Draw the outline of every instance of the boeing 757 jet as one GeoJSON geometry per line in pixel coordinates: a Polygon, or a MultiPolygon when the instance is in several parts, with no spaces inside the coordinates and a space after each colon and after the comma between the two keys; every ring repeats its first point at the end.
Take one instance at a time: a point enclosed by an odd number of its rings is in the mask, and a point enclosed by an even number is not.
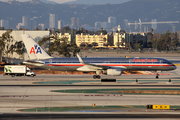
{"type": "Polygon", "coordinates": [[[68,58],[52,57],[47,54],[32,38],[30,35],[26,34],[21,34],[22,38],[29,56],[29,60],[22,62],[25,64],[35,66],[41,68],[50,70],[65,71],[73,71],[92,72],[96,72],[96,75],[93,76],[94,79],[100,79],[100,73],[102,73],[106,75],[115,76],[120,76],[123,70],[124,71],[153,71],[157,72],[156,79],[159,75],[158,72],[165,71],[175,70],[176,66],[171,62],[165,59],[159,58],[81,58],[77,53],[77,58],[68,58]]]}

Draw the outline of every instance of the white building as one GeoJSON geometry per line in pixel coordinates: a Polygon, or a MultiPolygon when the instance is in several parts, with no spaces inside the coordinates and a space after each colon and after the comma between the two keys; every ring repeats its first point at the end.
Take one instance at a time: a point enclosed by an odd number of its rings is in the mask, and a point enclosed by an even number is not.
{"type": "Polygon", "coordinates": [[[76,19],[77,18],[73,17],[71,19],[71,26],[74,27],[76,26],[76,19]]]}
{"type": "MultiPolygon", "coordinates": [[[[31,30],[35,30],[37,28],[37,24],[35,19],[31,19],[30,21],[30,25],[29,29],[31,30]]],[[[43,30],[43,29],[42,28],[42,30],[43,30]]]]}
{"type": "Polygon", "coordinates": [[[37,24],[41,27],[41,30],[44,30],[44,26],[46,26],[42,23],[39,23],[41,24],[37,24]]]}
{"type": "Polygon", "coordinates": [[[0,27],[4,27],[5,29],[9,29],[9,21],[7,20],[3,20],[3,18],[0,22],[0,27]]]}
{"type": "Polygon", "coordinates": [[[103,26],[101,26],[102,24],[103,23],[98,21],[96,22],[95,23],[95,27],[99,27],[99,28],[103,26]]]}
{"type": "Polygon", "coordinates": [[[105,29],[110,29],[111,28],[111,24],[107,22],[102,22],[102,28],[105,29]]]}
{"type": "Polygon", "coordinates": [[[29,29],[29,20],[27,19],[30,19],[26,16],[22,16],[22,25],[24,26],[25,30],[26,28],[29,29]]]}
{"type": "Polygon", "coordinates": [[[118,25],[117,29],[120,33],[121,29],[121,27],[122,26],[118,25]]]}
{"type": "Polygon", "coordinates": [[[95,30],[99,30],[102,26],[102,22],[97,21],[96,23],[95,21],[95,30]]]}
{"type": "Polygon", "coordinates": [[[128,28],[128,21],[129,23],[128,19],[124,19],[124,27],[125,29],[128,28]]]}
{"type": "Polygon", "coordinates": [[[151,25],[151,29],[152,27],[155,31],[157,28],[157,19],[151,19],[152,24],[151,25]]]}
{"type": "Polygon", "coordinates": [[[17,23],[19,24],[15,27],[19,30],[20,28],[24,28],[24,27],[22,23],[17,23]]]}
{"type": "Polygon", "coordinates": [[[112,28],[116,26],[117,22],[116,24],[116,17],[109,17],[108,19],[108,23],[110,23],[110,27],[112,28]]]}
{"type": "Polygon", "coordinates": [[[117,47],[118,47],[119,44],[119,48],[120,47],[125,47],[125,38],[126,34],[124,33],[115,33],[114,36],[114,46],[117,47]],[[124,39],[124,42],[122,44],[122,39],[124,39]],[[123,45],[124,46],[122,46],[122,45],[123,45]]]}
{"type": "Polygon", "coordinates": [[[64,21],[60,20],[58,22],[58,29],[60,29],[64,27],[64,21]]]}
{"type": "Polygon", "coordinates": [[[76,25],[79,29],[80,25],[80,20],[81,19],[77,18],[77,25],[76,25]]]}
{"type": "Polygon", "coordinates": [[[88,44],[97,43],[98,45],[98,47],[103,47],[105,43],[106,45],[108,42],[108,33],[107,35],[103,35],[102,33],[99,35],[83,35],[83,33],[79,34],[77,34],[76,37],[76,44],[79,48],[82,43],[88,44]]]}
{"type": "Polygon", "coordinates": [[[55,14],[50,14],[49,17],[49,27],[50,29],[57,28],[57,15],[55,14]]]}
{"type": "MultiPolygon", "coordinates": [[[[71,42],[71,37],[72,39],[71,34],[67,33],[66,33],[63,35],[62,33],[58,33],[60,34],[54,35],[55,34],[50,35],[50,42],[54,42],[55,41],[54,37],[57,36],[57,39],[67,38],[67,41],[69,45],[71,42]]],[[[63,41],[60,41],[61,44],[63,41]]]]}
{"type": "Polygon", "coordinates": [[[135,30],[139,29],[138,28],[138,23],[139,22],[135,21],[135,30]]]}
{"type": "Polygon", "coordinates": [[[25,16],[22,16],[22,23],[17,23],[19,24],[15,27],[19,30],[21,28],[25,29],[29,29],[29,25],[30,27],[29,22],[29,17],[25,16]]]}

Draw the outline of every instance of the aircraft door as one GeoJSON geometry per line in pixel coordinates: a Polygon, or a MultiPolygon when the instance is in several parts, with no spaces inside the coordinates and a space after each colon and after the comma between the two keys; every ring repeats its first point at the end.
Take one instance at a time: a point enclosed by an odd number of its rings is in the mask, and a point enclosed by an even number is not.
{"type": "Polygon", "coordinates": [[[132,65],[133,60],[131,59],[129,59],[129,66],[133,66],[132,65]]]}
{"type": "Polygon", "coordinates": [[[163,61],[164,60],[160,60],[160,67],[162,67],[163,61]]]}
{"type": "Polygon", "coordinates": [[[49,59],[49,63],[52,63],[52,59],[49,59]]]}

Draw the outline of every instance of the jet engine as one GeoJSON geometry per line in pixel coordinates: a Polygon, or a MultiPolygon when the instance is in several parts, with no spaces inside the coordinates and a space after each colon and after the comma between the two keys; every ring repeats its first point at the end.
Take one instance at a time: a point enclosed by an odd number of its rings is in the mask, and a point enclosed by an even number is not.
{"type": "Polygon", "coordinates": [[[108,69],[103,71],[103,75],[104,74],[112,76],[120,76],[122,72],[122,69],[118,68],[119,69],[108,69]]]}

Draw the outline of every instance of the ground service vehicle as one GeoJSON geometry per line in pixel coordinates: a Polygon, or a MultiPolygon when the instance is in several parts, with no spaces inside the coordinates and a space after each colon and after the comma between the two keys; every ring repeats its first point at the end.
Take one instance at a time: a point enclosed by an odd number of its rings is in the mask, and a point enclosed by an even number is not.
{"type": "Polygon", "coordinates": [[[37,75],[33,72],[31,72],[29,68],[23,65],[5,65],[4,68],[4,75],[11,75],[12,77],[17,76],[29,76],[33,77],[37,75]]]}

